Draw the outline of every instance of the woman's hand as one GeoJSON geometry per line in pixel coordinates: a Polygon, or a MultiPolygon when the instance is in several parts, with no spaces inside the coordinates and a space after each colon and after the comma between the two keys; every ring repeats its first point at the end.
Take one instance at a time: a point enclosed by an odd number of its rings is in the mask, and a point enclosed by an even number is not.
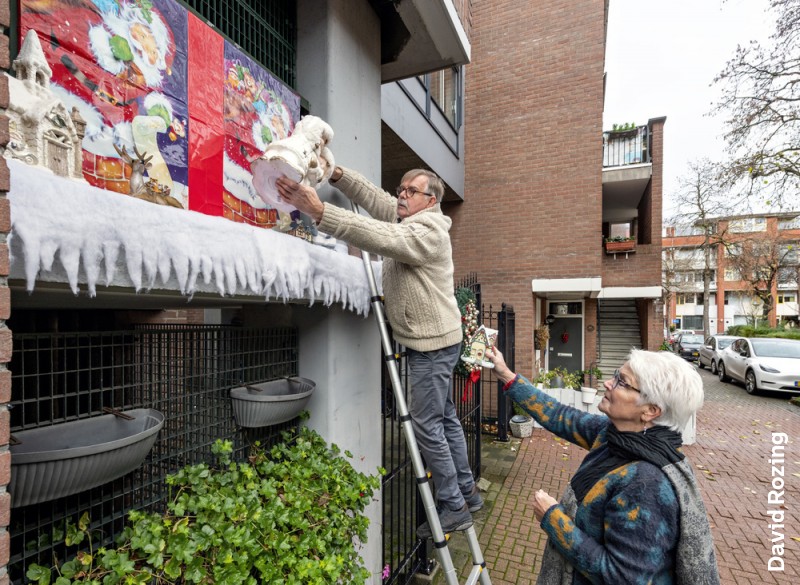
{"type": "Polygon", "coordinates": [[[497,348],[487,348],[485,355],[495,366],[495,374],[504,384],[512,380],[516,377],[515,373],[509,369],[504,360],[502,353],[497,348]]]}
{"type": "Polygon", "coordinates": [[[534,495],[534,512],[536,519],[540,522],[547,511],[553,506],[558,504],[557,500],[556,500],[543,490],[539,488],[534,495]]]}
{"type": "Polygon", "coordinates": [[[277,179],[276,184],[277,189],[282,199],[287,203],[293,206],[310,217],[317,223],[321,221],[324,209],[324,206],[317,193],[313,188],[299,183],[284,176],[277,179]]]}

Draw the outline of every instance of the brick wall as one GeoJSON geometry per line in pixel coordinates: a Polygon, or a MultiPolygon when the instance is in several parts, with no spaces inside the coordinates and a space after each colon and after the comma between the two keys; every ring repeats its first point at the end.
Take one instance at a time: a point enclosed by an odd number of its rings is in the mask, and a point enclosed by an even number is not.
{"type": "MultiPolygon", "coordinates": [[[[6,490],[10,480],[9,421],[9,412],[7,406],[10,401],[11,389],[11,375],[7,367],[11,357],[12,349],[11,332],[6,323],[10,315],[10,294],[7,281],[9,265],[7,239],[10,228],[10,211],[7,193],[10,187],[9,170],[4,158],[0,157],[0,243],[0,301],[0,585],[7,585],[8,581],[6,570],[10,553],[9,544],[10,497],[6,490]]],[[[9,42],[8,33],[10,25],[10,7],[9,0],[0,0],[0,23],[3,29],[0,39],[0,68],[7,70],[10,65],[9,42]]],[[[0,113],[0,146],[5,147],[9,139],[8,117],[0,113]]],[[[8,106],[9,93],[7,79],[3,75],[0,82],[0,109],[5,110],[8,106]]]]}
{"type": "Polygon", "coordinates": [[[602,274],[601,237],[602,173],[599,146],[602,132],[604,37],[604,3],[590,0],[559,0],[548,3],[530,0],[502,0],[472,4],[472,63],[466,67],[465,132],[465,203],[448,206],[446,211],[454,220],[452,233],[457,276],[477,271],[486,303],[512,303],[517,313],[517,370],[530,375],[533,362],[534,299],[531,290],[531,279],[596,277],[602,274]]]}

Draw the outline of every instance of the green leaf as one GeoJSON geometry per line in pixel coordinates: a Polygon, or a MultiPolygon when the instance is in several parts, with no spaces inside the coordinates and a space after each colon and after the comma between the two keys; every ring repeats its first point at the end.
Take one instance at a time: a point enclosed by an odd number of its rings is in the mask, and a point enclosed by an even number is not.
{"type": "Polygon", "coordinates": [[[35,564],[31,564],[26,573],[28,579],[36,582],[40,585],[49,585],[51,578],[51,569],[35,564]]]}

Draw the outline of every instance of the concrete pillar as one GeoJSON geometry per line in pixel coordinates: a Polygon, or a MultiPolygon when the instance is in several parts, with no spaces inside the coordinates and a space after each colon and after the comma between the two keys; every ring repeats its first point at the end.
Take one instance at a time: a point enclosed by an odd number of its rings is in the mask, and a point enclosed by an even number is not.
{"type": "MultiPolygon", "coordinates": [[[[298,51],[297,90],[308,101],[310,113],[323,119],[332,126],[335,136],[329,145],[337,164],[356,169],[378,185],[381,177],[381,123],[380,22],[368,3],[361,0],[298,0],[298,51]]],[[[337,308],[313,307],[305,311],[295,310],[295,322],[300,328],[300,374],[315,380],[318,385],[309,407],[312,414],[309,424],[327,439],[356,455],[354,465],[361,471],[375,473],[382,460],[382,432],[380,410],[380,370],[382,361],[378,327],[371,315],[366,319],[337,308]]],[[[366,566],[373,574],[373,582],[380,583],[382,550],[381,503],[380,498],[367,509],[370,520],[368,542],[362,553],[366,566]]],[[[349,208],[349,201],[332,187],[324,187],[320,192],[324,200],[349,208]]]]}

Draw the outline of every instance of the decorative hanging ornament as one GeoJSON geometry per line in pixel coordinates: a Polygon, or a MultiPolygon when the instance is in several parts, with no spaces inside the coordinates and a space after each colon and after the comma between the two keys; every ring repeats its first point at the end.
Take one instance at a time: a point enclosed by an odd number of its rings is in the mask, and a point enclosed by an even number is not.
{"type": "Polygon", "coordinates": [[[568,342],[569,338],[569,333],[566,331],[565,331],[561,334],[561,338],[562,342],[566,344],[568,342]]]}

